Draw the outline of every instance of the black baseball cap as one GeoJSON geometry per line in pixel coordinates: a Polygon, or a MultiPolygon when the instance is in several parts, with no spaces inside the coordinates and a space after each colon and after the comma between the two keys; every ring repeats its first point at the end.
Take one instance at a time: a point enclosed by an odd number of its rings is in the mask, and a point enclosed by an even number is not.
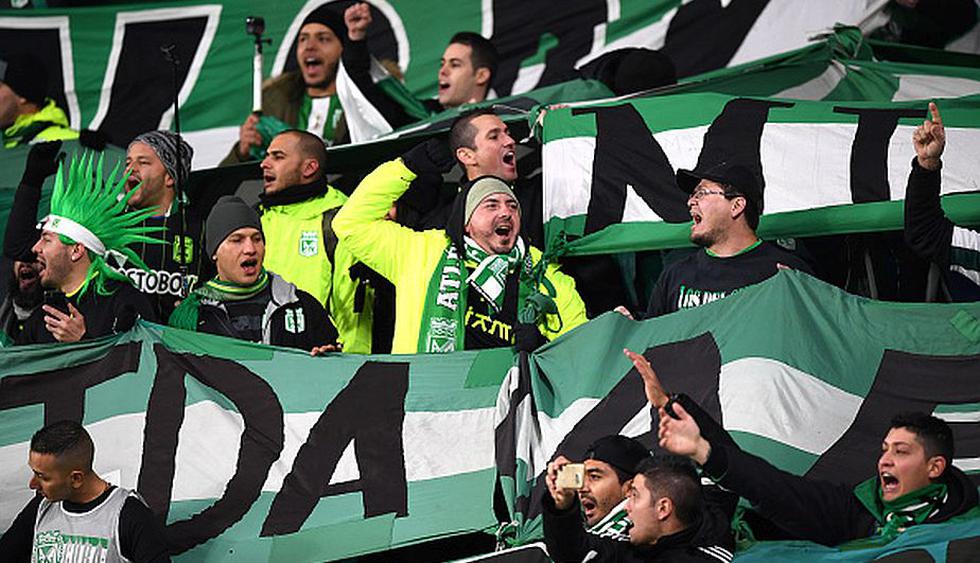
{"type": "Polygon", "coordinates": [[[736,192],[744,196],[761,214],[763,210],[763,182],[760,176],[742,164],[726,160],[707,165],[700,165],[693,170],[679,169],[676,174],[678,186],[686,193],[690,195],[702,179],[710,180],[718,183],[732,186],[736,192]]]}
{"type": "Polygon", "coordinates": [[[590,445],[586,450],[584,458],[604,462],[628,474],[634,474],[638,464],[651,455],[648,449],[637,441],[622,435],[609,435],[598,439],[590,445]]]}

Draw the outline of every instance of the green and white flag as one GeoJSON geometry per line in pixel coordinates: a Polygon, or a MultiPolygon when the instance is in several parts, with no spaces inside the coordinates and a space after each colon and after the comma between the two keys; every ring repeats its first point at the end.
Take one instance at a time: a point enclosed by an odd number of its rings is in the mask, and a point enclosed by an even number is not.
{"type": "MultiPolygon", "coordinates": [[[[914,150],[911,144],[912,131],[927,117],[927,101],[888,102],[814,101],[702,93],[642,97],[582,105],[547,112],[540,133],[543,145],[543,210],[548,247],[551,253],[577,255],[687,246],[690,221],[685,194],[678,189],[674,171],[725,160],[743,163],[764,179],[764,212],[758,233],[765,238],[824,235],[902,229],[902,205],[914,150]]],[[[980,194],[976,194],[980,168],[980,95],[938,101],[947,130],[942,186],[949,218],[960,224],[980,224],[980,194]]]]}
{"type": "Polygon", "coordinates": [[[83,422],[96,444],[95,470],[113,484],[138,489],[153,511],[167,522],[166,533],[178,561],[320,561],[335,560],[470,531],[494,531],[494,404],[500,382],[514,358],[508,349],[429,356],[334,356],[316,359],[305,353],[139,323],[134,331],[119,336],[71,345],[31,346],[5,350],[0,365],[0,530],[6,529],[33,494],[27,462],[30,436],[45,424],[66,418],[83,422]]]}
{"type": "Polygon", "coordinates": [[[901,101],[969,96],[980,93],[980,56],[962,53],[954,54],[945,51],[865,39],[858,28],[839,25],[819,41],[802,48],[682,79],[677,86],[660,90],[666,93],[712,92],[735,95],[835,101],[901,101]]]}
{"type": "MultiPolygon", "coordinates": [[[[656,445],[656,417],[646,400],[641,377],[621,350],[625,347],[645,355],[669,393],[687,393],[724,427],[741,447],[794,474],[856,485],[874,474],[882,438],[893,414],[914,410],[932,413],[950,423],[957,441],[955,465],[980,481],[980,304],[895,304],[856,297],[799,272],[783,271],[767,281],[710,304],[639,323],[610,312],[531,353],[526,369],[511,369],[497,402],[497,459],[504,492],[512,512],[512,542],[522,544],[541,537],[541,497],[547,493],[543,478],[547,463],[557,455],[581,460],[588,443],[608,434],[631,435],[649,447],[656,445]]],[[[927,547],[931,553],[974,549],[980,535],[980,517],[965,522],[915,527],[887,546],[861,550],[827,548],[806,542],[762,543],[746,553],[746,560],[806,560],[867,561],[887,553],[927,547]]]]}

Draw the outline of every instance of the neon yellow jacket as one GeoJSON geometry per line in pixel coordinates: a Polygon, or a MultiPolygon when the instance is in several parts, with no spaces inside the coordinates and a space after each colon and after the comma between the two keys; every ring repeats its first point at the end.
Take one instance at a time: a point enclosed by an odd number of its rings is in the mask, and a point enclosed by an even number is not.
{"type": "Polygon", "coordinates": [[[69,128],[68,118],[63,110],[58,107],[52,99],[47,98],[45,106],[35,113],[21,115],[17,117],[12,125],[3,131],[3,148],[12,148],[33,142],[41,142],[61,140],[73,140],[79,138],[79,133],[69,128]],[[32,133],[34,128],[46,122],[51,124],[35,133],[31,139],[24,139],[25,135],[32,133]]]}
{"type": "Polygon", "coordinates": [[[348,271],[354,260],[344,244],[338,244],[334,253],[334,264],[329,260],[323,238],[322,219],[324,212],[344,205],[348,197],[330,186],[326,194],[295,204],[260,207],[261,220],[266,241],[265,267],[312,295],[326,307],[337,330],[345,353],[370,353],[373,295],[367,295],[362,313],[354,313],[354,299],[356,284],[351,280],[348,271]]]}
{"type": "MultiPolygon", "coordinates": [[[[333,224],[335,233],[355,257],[392,282],[396,289],[396,317],[392,353],[416,353],[427,289],[430,281],[450,240],[445,231],[436,229],[419,232],[383,218],[397,199],[405,192],[416,175],[399,159],[382,164],[364,179],[335,218],[333,224]]],[[[547,326],[558,327],[560,321],[554,316],[549,316],[539,327],[543,335],[550,340],[587,321],[584,304],[577,292],[572,278],[560,272],[555,264],[548,264],[545,276],[557,291],[555,297],[562,323],[559,332],[548,331],[547,326]]],[[[532,247],[529,251],[536,262],[541,258],[541,252],[532,247]]]]}

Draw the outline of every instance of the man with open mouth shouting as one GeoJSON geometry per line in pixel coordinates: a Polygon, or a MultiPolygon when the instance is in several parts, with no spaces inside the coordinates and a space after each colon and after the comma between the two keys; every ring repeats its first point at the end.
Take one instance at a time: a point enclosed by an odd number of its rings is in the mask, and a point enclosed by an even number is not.
{"type": "Polygon", "coordinates": [[[13,269],[7,295],[0,305],[0,341],[6,339],[7,343],[15,342],[20,334],[26,321],[30,316],[43,303],[43,289],[40,283],[40,264],[36,262],[13,261],[13,269]]]}
{"type": "MultiPolygon", "coordinates": [[[[354,257],[393,283],[396,289],[396,316],[392,353],[441,352],[508,346],[516,342],[521,349],[532,349],[543,336],[550,340],[586,321],[585,307],[571,278],[559,272],[555,263],[540,269],[541,252],[527,244],[521,234],[521,208],[506,178],[488,175],[469,181],[455,199],[445,229],[431,229],[419,232],[385,219],[393,204],[419,175],[442,174],[452,166],[454,160],[442,142],[432,139],[409,150],[403,157],[381,165],[363,180],[332,223],[340,242],[347,244],[354,257]]],[[[502,164],[505,156],[502,149],[497,156],[502,164]]]]}
{"type": "Polygon", "coordinates": [[[701,435],[700,426],[680,404],[674,404],[675,419],[660,408],[659,445],[674,454],[687,456],[702,466],[704,472],[721,486],[744,497],[766,518],[793,537],[832,546],[859,539],[871,545],[888,543],[909,527],[924,523],[942,522],[975,509],[978,504],[977,488],[963,472],[952,464],[954,449],[952,430],[944,421],[923,413],[906,413],[894,417],[882,442],[875,475],[855,487],[797,476],[775,468],[766,461],[743,451],[733,443],[723,444],[701,435]]]}
{"type": "Polygon", "coordinates": [[[171,326],[267,344],[297,348],[315,353],[336,350],[337,333],[322,305],[311,295],[264,268],[265,240],[260,220],[255,210],[237,196],[222,196],[213,207],[206,221],[206,250],[216,264],[217,276],[194,291],[172,314],[169,321],[171,326]]]}
{"type": "MultiPolygon", "coordinates": [[[[491,41],[474,32],[462,31],[453,35],[440,60],[437,76],[437,94],[436,98],[416,100],[431,115],[467,104],[482,102],[487,99],[498,64],[498,53],[491,41]]],[[[372,61],[367,42],[368,28],[373,20],[371,8],[367,3],[355,3],[347,8],[344,14],[348,37],[342,56],[344,71],[367,102],[376,109],[391,127],[397,128],[418,120],[419,116],[408,112],[402,101],[389,97],[372,76],[372,61]]]]}
{"type": "MultiPolygon", "coordinates": [[[[628,542],[629,538],[628,530],[631,524],[626,512],[627,497],[638,465],[646,458],[650,456],[649,450],[634,439],[620,435],[608,435],[597,440],[588,446],[585,453],[583,486],[577,492],[577,496],[588,532],[597,536],[628,542]]],[[[552,462],[559,467],[570,462],[563,456],[559,456],[552,462]]]]}
{"type": "Polygon", "coordinates": [[[347,31],[341,14],[326,4],[311,11],[304,19],[297,36],[295,54],[298,70],[287,72],[264,83],[262,90],[262,113],[251,113],[241,127],[239,139],[221,164],[228,165],[262,158],[263,147],[267,146],[276,131],[261,133],[267,127],[260,122],[265,115],[283,123],[268,126],[282,130],[282,125],[307,131],[319,136],[327,146],[349,142],[343,109],[336,94],[335,79],[347,31]]]}
{"type": "Polygon", "coordinates": [[[69,166],[59,165],[50,207],[50,214],[39,223],[40,237],[32,249],[41,268],[39,274],[41,286],[59,292],[28,318],[17,341],[21,344],[79,341],[129,330],[138,317],[153,321],[157,318],[148,299],[135,288],[129,278],[111,268],[105,260],[109,253],[120,254],[144,271],[148,269],[132,247],[144,242],[160,244],[164,242],[151,236],[161,229],[141,224],[154,210],[127,210],[125,198],[121,197],[126,179],[117,175],[118,168],[107,178],[103,177],[102,161],[90,154],[73,160],[69,166]]]}
{"type": "Polygon", "coordinates": [[[755,234],[763,208],[763,185],[759,176],[741,163],[723,160],[712,164],[701,165],[693,171],[677,170],[677,185],[689,195],[688,206],[692,220],[689,240],[702,249],[679,260],[664,270],[657,282],[651,295],[646,316],[652,317],[703,305],[729,295],[746,286],[763,281],[776,274],[780,266],[812,274],[810,267],[795,255],[777,246],[763,241],[755,234]]]}

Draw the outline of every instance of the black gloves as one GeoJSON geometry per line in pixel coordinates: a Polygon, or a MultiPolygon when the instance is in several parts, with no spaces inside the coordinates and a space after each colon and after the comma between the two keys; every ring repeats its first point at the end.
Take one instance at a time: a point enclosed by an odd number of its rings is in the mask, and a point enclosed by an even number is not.
{"type": "Polygon", "coordinates": [[[104,150],[109,138],[105,134],[98,130],[84,129],[80,130],[79,143],[86,148],[98,151],[104,150]]]}
{"type": "Polygon", "coordinates": [[[514,343],[514,347],[516,351],[530,353],[537,349],[545,340],[535,324],[523,323],[518,322],[513,325],[514,343]]]}
{"type": "Polygon", "coordinates": [[[57,172],[59,159],[58,155],[62,145],[62,140],[42,143],[34,144],[29,151],[24,172],[21,179],[21,183],[36,187],[40,187],[47,177],[57,172]]]}
{"type": "Polygon", "coordinates": [[[440,175],[450,170],[456,161],[450,150],[447,142],[437,138],[431,138],[423,143],[417,145],[408,151],[401,157],[406,167],[419,176],[435,174],[440,175]]]}

